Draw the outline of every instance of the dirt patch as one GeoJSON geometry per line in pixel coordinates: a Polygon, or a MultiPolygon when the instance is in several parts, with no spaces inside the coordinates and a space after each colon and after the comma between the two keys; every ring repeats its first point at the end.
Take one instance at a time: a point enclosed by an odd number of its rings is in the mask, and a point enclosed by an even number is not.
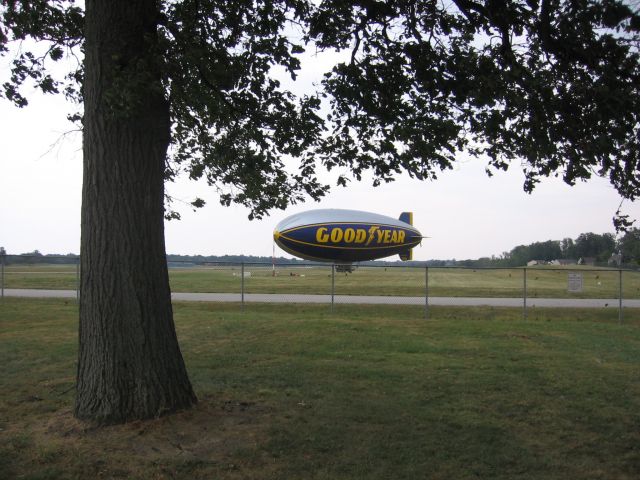
{"type": "Polygon", "coordinates": [[[272,413],[272,408],[266,405],[240,400],[205,397],[192,409],[152,420],[132,422],[124,425],[97,427],[89,425],[74,418],[70,410],[57,411],[42,427],[34,427],[33,433],[37,443],[57,450],[76,451],[76,456],[93,465],[92,470],[99,476],[108,477],[133,475],[142,468],[155,465],[162,470],[168,465],[215,465],[236,468],[243,451],[261,451],[261,447],[267,440],[267,431],[272,413]]]}

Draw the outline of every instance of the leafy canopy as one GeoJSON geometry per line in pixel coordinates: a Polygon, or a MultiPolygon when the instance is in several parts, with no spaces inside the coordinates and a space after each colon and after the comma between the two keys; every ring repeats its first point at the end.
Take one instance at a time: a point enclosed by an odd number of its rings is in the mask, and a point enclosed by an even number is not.
{"type": "MultiPolygon", "coordinates": [[[[274,207],[283,208],[307,197],[318,199],[329,189],[316,178],[320,169],[339,169],[339,185],[370,172],[376,185],[404,171],[419,179],[435,179],[440,171],[451,168],[461,152],[488,159],[487,173],[519,162],[525,172],[525,191],[531,191],[543,176],[560,175],[569,185],[596,175],[607,177],[622,196],[632,200],[640,196],[640,69],[639,65],[640,23],[636,5],[617,0],[461,0],[443,1],[250,0],[187,0],[157,2],[158,39],[151,39],[153,56],[121,65],[119,88],[109,94],[114,115],[135,114],[136,100],[147,88],[162,88],[170,105],[172,144],[167,165],[168,180],[184,169],[192,179],[205,178],[220,189],[222,204],[242,203],[258,218],[274,207]],[[320,90],[298,98],[272,76],[274,68],[284,69],[295,80],[305,49],[349,51],[350,55],[325,75],[320,90]],[[162,85],[148,85],[145,75],[151,64],[162,67],[162,85]]],[[[65,79],[55,80],[48,66],[82,47],[83,11],[70,0],[6,1],[0,9],[0,55],[17,51],[8,45],[23,42],[1,94],[21,107],[28,102],[21,92],[29,79],[46,93],[63,92],[81,103],[82,68],[73,69],[65,79]],[[28,38],[48,46],[36,54],[28,38]]]]}

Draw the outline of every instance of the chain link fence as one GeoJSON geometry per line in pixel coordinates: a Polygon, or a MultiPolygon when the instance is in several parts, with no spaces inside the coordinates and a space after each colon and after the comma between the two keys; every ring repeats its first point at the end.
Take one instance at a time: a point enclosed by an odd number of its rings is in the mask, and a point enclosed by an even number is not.
{"type": "MultiPolygon", "coordinates": [[[[349,267],[341,265],[302,263],[286,264],[170,261],[169,272],[173,299],[177,301],[187,300],[238,302],[242,309],[255,302],[276,303],[327,304],[332,312],[342,304],[397,305],[411,305],[428,315],[430,307],[435,305],[521,307],[525,320],[531,307],[574,307],[617,308],[621,322],[625,307],[640,308],[640,271],[576,266],[560,267],[543,266],[511,268],[434,267],[410,265],[364,265],[349,267]]],[[[61,296],[79,298],[80,261],[78,256],[45,256],[5,255],[1,257],[0,288],[2,295],[61,296]]]]}

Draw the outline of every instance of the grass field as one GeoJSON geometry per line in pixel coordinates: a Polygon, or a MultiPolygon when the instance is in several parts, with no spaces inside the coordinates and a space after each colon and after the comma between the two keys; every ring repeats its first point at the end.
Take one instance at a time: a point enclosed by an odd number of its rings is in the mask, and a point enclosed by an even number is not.
{"type": "MultiPolygon", "coordinates": [[[[558,298],[572,297],[581,298],[619,298],[619,272],[601,269],[596,270],[576,267],[569,269],[553,269],[540,267],[527,269],[527,297],[558,298]],[[567,276],[568,272],[581,272],[583,276],[583,293],[567,293],[567,276]]],[[[523,269],[460,269],[430,268],[429,273],[429,296],[488,297],[521,297],[523,293],[523,269]]],[[[345,295],[392,295],[423,296],[425,292],[425,270],[420,268],[383,268],[361,267],[351,274],[335,274],[335,293],[345,295]]],[[[283,267],[277,269],[278,275],[273,277],[271,267],[245,266],[247,275],[244,280],[245,293],[326,294],[331,292],[331,267],[283,267]]],[[[216,292],[220,293],[241,292],[241,266],[220,267],[170,268],[171,289],[175,292],[216,292]]],[[[5,288],[75,289],[77,285],[76,266],[72,265],[12,265],[5,268],[5,288]]],[[[640,299],[640,272],[623,272],[623,299],[640,299]]]]}
{"type": "Polygon", "coordinates": [[[625,325],[618,325],[616,311],[537,309],[525,323],[519,310],[484,308],[432,308],[432,320],[425,321],[419,312],[399,306],[341,306],[333,316],[322,306],[256,305],[245,315],[233,304],[179,303],[174,306],[178,334],[187,366],[201,403],[192,410],[154,420],[98,429],[78,422],[71,417],[77,341],[77,306],[63,300],[30,300],[5,298],[0,304],[0,478],[51,479],[121,478],[186,479],[634,479],[640,478],[640,312],[633,311],[625,325]]]}

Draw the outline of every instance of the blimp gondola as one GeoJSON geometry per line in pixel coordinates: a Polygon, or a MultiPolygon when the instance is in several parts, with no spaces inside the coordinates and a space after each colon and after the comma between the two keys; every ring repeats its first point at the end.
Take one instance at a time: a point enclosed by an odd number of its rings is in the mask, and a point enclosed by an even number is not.
{"type": "Polygon", "coordinates": [[[412,212],[403,212],[398,219],[375,213],[352,210],[336,209],[319,209],[295,214],[281,221],[276,227],[273,234],[276,244],[285,251],[303,259],[341,264],[347,264],[384,258],[398,254],[401,260],[412,260],[412,249],[420,243],[423,237],[413,225],[412,212]]]}

